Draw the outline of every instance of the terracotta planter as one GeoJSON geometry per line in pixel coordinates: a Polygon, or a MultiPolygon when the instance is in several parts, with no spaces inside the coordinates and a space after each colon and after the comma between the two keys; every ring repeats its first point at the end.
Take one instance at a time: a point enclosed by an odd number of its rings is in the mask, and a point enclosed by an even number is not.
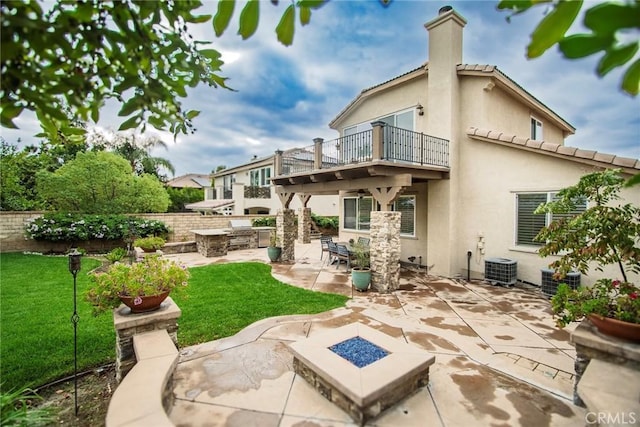
{"type": "Polygon", "coordinates": [[[640,343],[640,324],[631,323],[605,317],[595,314],[589,314],[587,317],[592,324],[603,334],[622,339],[640,343]]]}
{"type": "Polygon", "coordinates": [[[124,296],[120,295],[119,297],[124,304],[130,308],[132,313],[144,313],[154,311],[160,308],[161,304],[168,296],[170,292],[166,292],[158,295],[138,297],[134,297],[124,296]]]}

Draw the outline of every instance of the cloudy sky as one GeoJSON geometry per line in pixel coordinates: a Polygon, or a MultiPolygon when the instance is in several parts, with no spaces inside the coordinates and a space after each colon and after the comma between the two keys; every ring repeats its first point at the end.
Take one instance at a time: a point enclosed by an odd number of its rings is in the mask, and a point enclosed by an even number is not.
{"type": "MultiPolygon", "coordinates": [[[[256,155],[260,157],[272,154],[275,150],[311,145],[314,137],[333,139],[338,135],[327,125],[361,90],[399,75],[421,65],[428,59],[427,34],[423,24],[436,16],[440,7],[449,3],[468,21],[464,34],[463,62],[495,65],[574,126],[578,130],[565,141],[567,145],[640,159],[640,100],[631,98],[618,90],[621,73],[613,70],[605,79],[598,79],[594,72],[597,60],[566,61],[555,48],[536,60],[526,60],[524,53],[531,33],[543,15],[544,7],[513,18],[510,24],[505,21],[507,13],[496,11],[497,1],[394,1],[386,8],[374,1],[332,1],[313,13],[310,26],[297,27],[293,46],[285,47],[276,42],[275,28],[279,18],[289,2],[283,1],[276,7],[265,1],[261,6],[260,27],[253,37],[243,42],[237,34],[239,6],[229,29],[220,38],[216,38],[209,24],[194,27],[191,32],[197,39],[211,41],[214,47],[223,53],[223,73],[236,92],[202,86],[191,91],[183,105],[188,109],[199,109],[202,113],[195,120],[195,135],[179,136],[175,144],[171,136],[161,135],[170,148],[152,153],[169,159],[175,167],[177,176],[188,173],[208,173],[220,165],[231,167],[244,163],[256,155]]],[[[2,136],[13,144],[19,136],[24,143],[38,143],[33,135],[40,130],[33,117],[24,115],[17,120],[20,131],[0,129],[2,136]]],[[[98,126],[105,129],[117,129],[116,105],[107,105],[98,126]]],[[[215,13],[217,2],[205,1],[203,13],[215,13]]]]}

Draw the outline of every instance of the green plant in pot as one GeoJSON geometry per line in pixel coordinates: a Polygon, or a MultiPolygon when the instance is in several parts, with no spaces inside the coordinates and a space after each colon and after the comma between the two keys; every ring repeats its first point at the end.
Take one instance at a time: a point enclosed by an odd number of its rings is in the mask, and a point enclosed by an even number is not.
{"type": "Polygon", "coordinates": [[[160,249],[164,246],[166,242],[163,238],[155,236],[148,236],[150,237],[139,238],[134,240],[134,247],[140,247],[143,251],[148,252],[155,252],[160,249]]]}
{"type": "Polygon", "coordinates": [[[629,272],[640,274],[640,248],[638,240],[640,233],[640,208],[629,203],[622,205],[615,203],[625,181],[617,169],[584,175],[576,185],[561,190],[552,202],[541,205],[534,213],[554,214],[554,221],[542,230],[535,239],[545,243],[539,250],[540,256],[559,255],[558,259],[548,266],[557,272],[554,278],[561,283],[556,294],[551,301],[556,322],[561,328],[571,322],[588,318],[601,332],[627,339],[640,340],[640,289],[629,280],[629,272]],[[591,265],[602,272],[606,265],[614,265],[618,267],[620,275],[617,279],[601,278],[590,287],[583,287],[573,290],[561,282],[564,275],[573,270],[585,274],[591,265]],[[577,206],[583,206],[586,198],[589,207],[581,210],[577,206]]]}
{"type": "Polygon", "coordinates": [[[352,268],[351,272],[353,285],[359,291],[363,292],[367,290],[371,281],[370,254],[369,247],[361,243],[354,243],[351,247],[351,253],[355,256],[351,262],[352,268]]]}
{"type": "Polygon", "coordinates": [[[133,313],[152,311],[158,309],[163,300],[172,292],[181,291],[183,287],[187,286],[190,274],[187,269],[170,260],[164,259],[154,255],[146,257],[141,261],[132,264],[118,263],[111,265],[107,271],[102,273],[96,273],[91,276],[92,285],[86,295],[86,299],[94,306],[94,316],[109,309],[117,308],[122,303],[130,307],[133,313]]]}
{"type": "Polygon", "coordinates": [[[270,237],[270,243],[267,249],[267,253],[269,258],[271,262],[275,262],[279,260],[281,256],[282,252],[282,247],[280,246],[280,242],[278,238],[275,230],[272,230],[270,237]]]}

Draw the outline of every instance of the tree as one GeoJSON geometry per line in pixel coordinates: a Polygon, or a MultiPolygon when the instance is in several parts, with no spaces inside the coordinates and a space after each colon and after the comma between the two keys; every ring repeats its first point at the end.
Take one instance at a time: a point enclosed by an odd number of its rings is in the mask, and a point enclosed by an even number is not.
{"type": "Polygon", "coordinates": [[[117,132],[112,140],[107,140],[105,137],[96,135],[92,142],[96,149],[107,149],[123,157],[129,162],[132,169],[137,175],[149,174],[154,176],[161,180],[165,180],[166,176],[161,173],[163,168],[175,175],[175,170],[171,162],[167,159],[160,157],[151,156],[150,151],[157,147],[167,148],[166,143],[159,138],[154,136],[143,136],[132,133],[117,132]]]}
{"type": "Polygon", "coordinates": [[[167,212],[186,212],[185,205],[191,203],[198,202],[204,200],[204,190],[200,188],[179,188],[167,187],[166,190],[169,195],[171,202],[167,212]]]}
{"type": "Polygon", "coordinates": [[[508,22],[512,15],[522,13],[535,6],[545,4],[550,10],[531,35],[531,41],[527,48],[527,58],[537,58],[551,47],[557,44],[562,54],[569,59],[575,59],[603,53],[596,70],[598,76],[603,77],[612,70],[629,63],[621,81],[621,90],[635,97],[640,91],[640,58],[635,58],[640,46],[640,39],[636,36],[640,27],[640,1],[629,0],[624,3],[616,2],[599,2],[585,11],[583,23],[589,32],[569,35],[565,35],[575,20],[583,5],[583,0],[536,1],[532,0],[500,0],[497,9],[510,10],[514,13],[507,17],[508,22]],[[630,36],[629,30],[635,30],[636,35],[630,36]]]}
{"type": "MultiPolygon", "coordinates": [[[[36,111],[46,133],[81,134],[85,130],[73,126],[68,116],[85,121],[98,121],[101,108],[107,99],[114,98],[122,104],[118,115],[126,119],[120,125],[120,130],[140,127],[144,133],[147,123],[160,130],[168,130],[175,135],[194,131],[192,121],[200,112],[184,109],[181,99],[187,96],[187,89],[203,84],[213,87],[227,88],[226,79],[219,74],[223,63],[217,50],[204,47],[210,43],[193,39],[187,26],[212,24],[218,37],[225,31],[233,15],[235,4],[233,0],[218,1],[216,14],[196,14],[204,3],[193,0],[169,1],[56,1],[49,11],[44,11],[36,0],[5,0],[0,3],[0,36],[2,40],[0,56],[0,108],[0,125],[15,128],[14,120],[25,110],[36,111]]],[[[312,9],[320,8],[324,0],[301,0],[287,7],[276,29],[278,39],[285,45],[292,44],[297,10],[302,26],[309,22],[312,9]]],[[[245,39],[253,35],[258,27],[260,0],[249,0],[241,11],[239,34],[245,39]]]]}
{"type": "Polygon", "coordinates": [[[26,189],[22,183],[19,171],[18,158],[19,154],[15,145],[11,145],[2,140],[0,142],[0,210],[7,211],[18,211],[27,210],[31,204],[26,195],[26,189]]]}
{"type": "Polygon", "coordinates": [[[37,175],[37,194],[54,210],[66,212],[101,213],[120,213],[165,212],[169,203],[169,198],[161,183],[154,177],[147,175],[139,177],[134,175],[128,162],[118,155],[108,152],[84,152],[77,155],[75,160],[70,161],[54,172],[40,171],[37,175]]]}
{"type": "Polygon", "coordinates": [[[575,209],[577,201],[587,199],[592,206],[576,216],[564,216],[542,229],[535,239],[546,244],[538,250],[541,257],[562,254],[551,265],[562,277],[573,269],[585,274],[589,268],[589,262],[595,262],[597,271],[607,264],[617,264],[623,279],[627,283],[627,271],[640,273],[640,248],[638,240],[640,233],[640,208],[631,204],[613,205],[614,200],[619,199],[619,193],[625,180],[616,169],[584,175],[576,185],[562,190],[558,193],[556,200],[540,206],[534,213],[543,213],[566,214],[575,209]]]}

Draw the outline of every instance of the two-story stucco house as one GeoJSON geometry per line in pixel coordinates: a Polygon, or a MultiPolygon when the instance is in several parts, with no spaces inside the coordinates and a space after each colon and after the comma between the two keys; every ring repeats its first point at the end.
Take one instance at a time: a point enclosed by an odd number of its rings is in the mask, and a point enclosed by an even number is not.
{"type": "MultiPolygon", "coordinates": [[[[213,175],[215,185],[211,197],[199,206],[213,206],[216,210],[224,209],[224,213],[232,215],[260,214],[275,215],[278,209],[282,206],[275,192],[271,180],[274,170],[275,155],[260,158],[255,157],[246,163],[219,171],[213,175]]],[[[323,216],[338,216],[338,195],[313,197],[313,200],[305,200],[298,198],[292,202],[292,208],[296,209],[308,202],[307,207],[311,208],[312,213],[323,216]]],[[[295,148],[286,152],[288,153],[296,152],[295,148]]]]}
{"type": "MultiPolygon", "coordinates": [[[[329,125],[342,135],[335,141],[314,140],[314,145],[294,153],[276,154],[276,172],[273,180],[284,206],[296,194],[304,194],[312,199],[321,194],[340,194],[340,240],[363,235],[371,237],[371,257],[374,287],[384,291],[396,288],[399,273],[398,263],[412,258],[432,267],[432,273],[448,276],[466,275],[469,261],[471,277],[484,277],[486,259],[499,257],[517,261],[517,279],[540,285],[542,271],[553,259],[540,259],[533,237],[552,218],[532,214],[533,210],[560,189],[577,183],[582,175],[607,168],[619,168],[628,176],[640,172],[640,160],[566,147],[563,140],[575,131],[574,127],[493,65],[464,64],[462,57],[464,18],[450,7],[444,7],[436,18],[427,23],[429,58],[424,65],[378,85],[364,90],[338,114],[329,125]]],[[[623,194],[627,201],[640,204],[640,188],[636,186],[623,194]]],[[[595,274],[583,279],[583,283],[593,282],[595,274]]]]}

